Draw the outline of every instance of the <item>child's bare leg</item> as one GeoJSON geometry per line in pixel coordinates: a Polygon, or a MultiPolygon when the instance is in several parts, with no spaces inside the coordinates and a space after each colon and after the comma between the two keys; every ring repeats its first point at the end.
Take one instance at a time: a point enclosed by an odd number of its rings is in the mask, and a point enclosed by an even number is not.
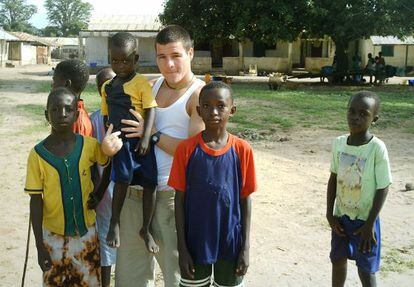
{"type": "Polygon", "coordinates": [[[101,273],[102,287],[110,287],[110,282],[111,270],[111,266],[101,266],[101,273]]]}
{"type": "Polygon", "coordinates": [[[334,262],[332,262],[332,287],[343,287],[346,279],[347,273],[347,258],[343,258],[338,260],[334,262]]]}
{"type": "Polygon", "coordinates": [[[145,242],[147,250],[152,253],[158,253],[160,247],[156,243],[150,231],[152,219],[154,214],[156,201],[156,193],[155,188],[143,188],[143,225],[139,233],[141,237],[145,242]]]}
{"type": "Polygon", "coordinates": [[[359,277],[360,279],[363,287],[375,287],[377,286],[376,282],[376,278],[375,273],[370,274],[363,271],[359,268],[358,267],[358,271],[359,277]]]}
{"type": "Polygon", "coordinates": [[[120,215],[122,208],[126,195],[127,190],[129,183],[115,183],[112,204],[112,214],[109,228],[108,233],[106,238],[108,246],[114,248],[119,247],[120,243],[119,230],[119,223],[120,215]]]}

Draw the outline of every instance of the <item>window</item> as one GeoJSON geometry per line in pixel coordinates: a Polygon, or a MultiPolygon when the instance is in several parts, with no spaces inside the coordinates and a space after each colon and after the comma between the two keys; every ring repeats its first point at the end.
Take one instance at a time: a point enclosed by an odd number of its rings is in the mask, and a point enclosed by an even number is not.
{"type": "Polygon", "coordinates": [[[381,48],[382,56],[387,57],[394,57],[394,45],[382,45],[381,48]]]}

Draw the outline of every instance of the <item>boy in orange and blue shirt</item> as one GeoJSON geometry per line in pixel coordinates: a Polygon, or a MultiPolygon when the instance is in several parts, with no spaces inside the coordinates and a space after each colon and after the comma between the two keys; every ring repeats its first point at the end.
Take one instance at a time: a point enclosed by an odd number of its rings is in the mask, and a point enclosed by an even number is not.
{"type": "Polygon", "coordinates": [[[249,260],[249,244],[251,205],[250,195],[256,190],[256,183],[253,153],[249,144],[243,140],[227,132],[226,128],[228,120],[235,112],[230,87],[221,82],[211,82],[201,89],[197,110],[206,125],[205,130],[197,135],[181,142],[175,153],[172,167],[168,184],[176,190],[175,202],[176,224],[178,241],[179,261],[181,273],[180,286],[210,286],[213,273],[215,286],[241,286],[244,275],[247,271],[249,260]]]}

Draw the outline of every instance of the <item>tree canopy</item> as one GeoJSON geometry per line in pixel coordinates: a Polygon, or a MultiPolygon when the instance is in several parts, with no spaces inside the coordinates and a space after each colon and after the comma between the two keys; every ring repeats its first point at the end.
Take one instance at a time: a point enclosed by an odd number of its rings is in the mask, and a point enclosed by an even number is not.
{"type": "Polygon", "coordinates": [[[307,13],[308,1],[304,0],[293,1],[287,0],[271,0],[265,1],[243,0],[239,1],[229,0],[168,0],[164,6],[164,12],[160,14],[160,19],[163,24],[179,24],[189,31],[195,41],[206,41],[211,42],[231,39],[242,40],[247,38],[268,43],[275,43],[278,39],[285,40],[291,40],[295,39],[305,26],[303,21],[307,18],[302,16],[307,13]]]}
{"type": "Polygon", "coordinates": [[[35,5],[26,4],[26,0],[0,0],[0,24],[5,30],[10,31],[16,31],[31,32],[33,33],[35,29],[28,21],[36,12],[37,10],[35,5]]]}
{"type": "Polygon", "coordinates": [[[80,30],[86,28],[90,18],[92,9],[92,5],[90,3],[84,2],[81,0],[46,0],[45,5],[47,12],[48,18],[51,25],[48,27],[47,31],[52,31],[61,34],[56,36],[69,36],[78,35],[80,30]]]}

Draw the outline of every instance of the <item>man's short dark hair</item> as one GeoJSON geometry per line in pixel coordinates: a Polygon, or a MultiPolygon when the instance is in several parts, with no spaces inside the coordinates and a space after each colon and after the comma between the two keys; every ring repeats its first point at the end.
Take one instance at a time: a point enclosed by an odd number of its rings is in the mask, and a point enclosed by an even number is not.
{"type": "Polygon", "coordinates": [[[348,103],[348,106],[350,102],[355,99],[370,98],[374,100],[375,101],[374,106],[374,113],[376,116],[379,112],[380,108],[380,100],[377,94],[373,92],[369,91],[362,91],[358,92],[352,96],[351,97],[348,103]]]}
{"type": "Polygon", "coordinates": [[[202,88],[199,95],[199,102],[201,102],[202,97],[208,93],[206,92],[208,92],[215,89],[223,89],[228,90],[230,96],[232,101],[233,101],[232,90],[230,86],[225,83],[221,81],[211,81],[202,88]]]}
{"type": "Polygon", "coordinates": [[[171,43],[177,42],[181,42],[186,51],[193,47],[193,42],[188,32],[182,27],[178,25],[169,25],[164,28],[160,31],[158,33],[156,37],[156,44],[165,45],[171,43]]]}
{"type": "Polygon", "coordinates": [[[65,60],[59,63],[54,70],[55,75],[59,76],[66,80],[71,80],[71,88],[75,93],[80,94],[84,89],[89,79],[89,73],[88,68],[85,63],[79,60],[75,59],[65,60]]]}
{"type": "Polygon", "coordinates": [[[136,51],[137,46],[137,42],[135,38],[131,33],[125,32],[118,32],[111,37],[110,48],[114,47],[122,49],[127,49],[131,51],[136,51]]]}
{"type": "Polygon", "coordinates": [[[77,96],[76,98],[76,96],[71,90],[65,87],[59,87],[57,88],[52,90],[49,94],[47,99],[46,110],[48,110],[50,102],[51,102],[52,98],[56,97],[56,96],[64,94],[68,94],[74,97],[76,103],[77,96]]]}

